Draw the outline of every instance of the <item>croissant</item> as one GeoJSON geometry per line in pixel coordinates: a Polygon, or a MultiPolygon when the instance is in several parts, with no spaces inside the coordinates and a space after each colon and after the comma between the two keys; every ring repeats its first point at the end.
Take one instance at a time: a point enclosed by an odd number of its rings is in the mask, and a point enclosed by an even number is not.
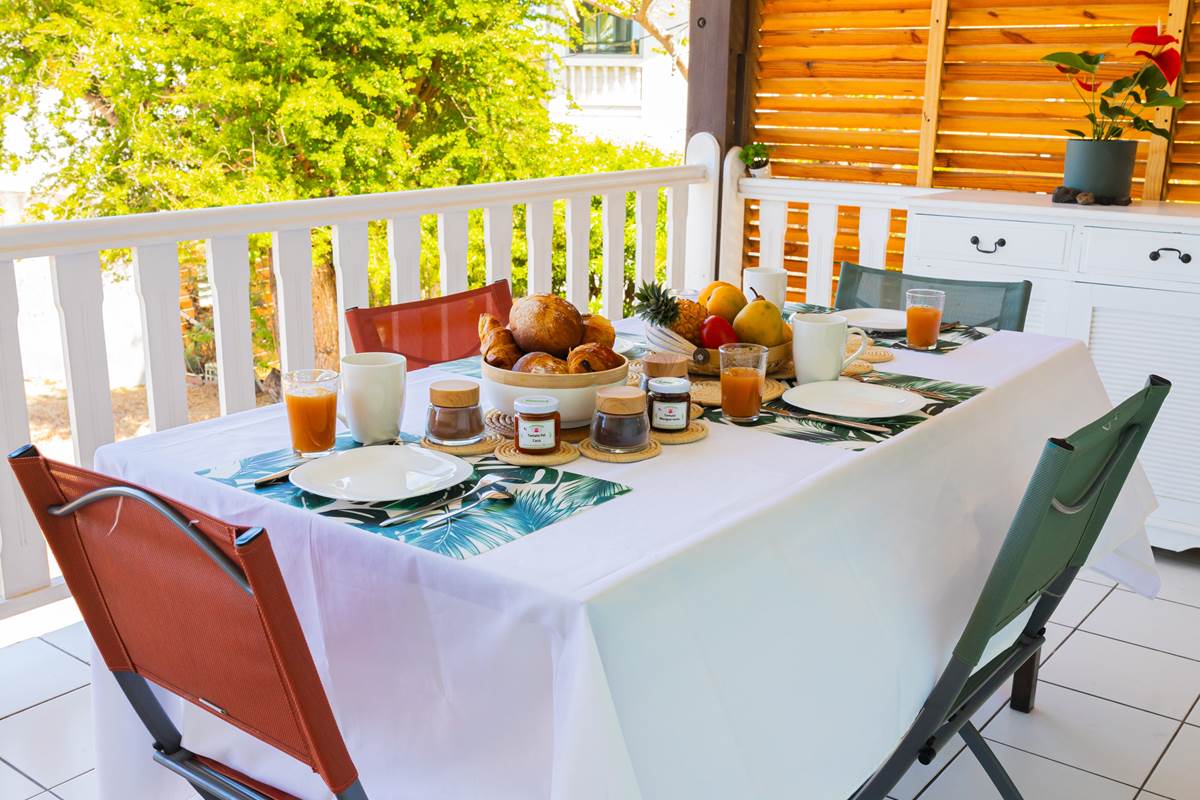
{"type": "Polygon", "coordinates": [[[503,369],[513,369],[515,365],[522,356],[522,352],[517,346],[513,337],[512,332],[502,327],[495,327],[485,334],[481,343],[480,351],[484,361],[492,366],[503,369]]]}
{"type": "Polygon", "coordinates": [[[578,346],[571,351],[567,360],[569,372],[574,373],[585,373],[606,371],[618,367],[625,362],[623,358],[608,347],[597,343],[589,343],[578,346]]]}
{"type": "Polygon", "coordinates": [[[534,351],[526,354],[519,359],[513,367],[512,371],[537,374],[565,374],[569,372],[567,362],[553,356],[547,353],[534,351]]]}
{"type": "Polygon", "coordinates": [[[611,322],[601,315],[592,314],[583,316],[582,320],[583,326],[583,334],[580,344],[597,343],[609,348],[614,346],[616,335],[615,328],[611,322]]]}
{"type": "Polygon", "coordinates": [[[481,344],[485,339],[487,334],[496,329],[504,328],[503,323],[493,315],[489,313],[484,313],[479,316],[478,323],[478,333],[481,344]]]}

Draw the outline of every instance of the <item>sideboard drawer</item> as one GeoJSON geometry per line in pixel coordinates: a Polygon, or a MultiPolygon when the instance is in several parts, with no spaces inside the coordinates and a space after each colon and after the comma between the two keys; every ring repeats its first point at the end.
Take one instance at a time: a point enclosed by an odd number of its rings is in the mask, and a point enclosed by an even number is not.
{"type": "Polygon", "coordinates": [[[1094,274],[1123,275],[1200,283],[1200,235],[1170,232],[1164,233],[1123,229],[1088,227],[1084,231],[1081,272],[1094,274]]]}
{"type": "Polygon", "coordinates": [[[1061,224],[1005,221],[982,218],[951,217],[922,214],[917,216],[917,231],[916,254],[919,259],[963,261],[1042,269],[1066,270],[1073,226],[1061,224]]]}

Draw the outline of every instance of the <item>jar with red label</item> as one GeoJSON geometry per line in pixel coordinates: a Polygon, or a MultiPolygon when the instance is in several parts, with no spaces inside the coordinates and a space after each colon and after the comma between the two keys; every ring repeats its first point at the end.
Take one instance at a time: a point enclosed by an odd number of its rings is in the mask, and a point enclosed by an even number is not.
{"type": "Polygon", "coordinates": [[[514,432],[515,446],[518,452],[529,455],[546,455],[554,453],[558,449],[561,432],[561,419],[558,400],[551,396],[535,396],[519,397],[514,403],[514,432]]]}
{"type": "Polygon", "coordinates": [[[649,412],[651,429],[660,432],[681,432],[688,428],[690,421],[690,382],[687,378],[673,377],[658,377],[648,380],[649,398],[649,412]]]}

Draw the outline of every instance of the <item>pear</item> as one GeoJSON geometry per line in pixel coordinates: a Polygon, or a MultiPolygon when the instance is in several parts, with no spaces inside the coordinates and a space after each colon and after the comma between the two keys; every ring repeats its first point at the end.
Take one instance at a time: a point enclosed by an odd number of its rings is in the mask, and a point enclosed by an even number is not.
{"type": "Polygon", "coordinates": [[[755,292],[756,297],[738,312],[733,322],[734,331],[738,335],[739,341],[772,347],[784,343],[786,334],[783,329],[785,327],[780,309],[774,304],[755,292]]]}

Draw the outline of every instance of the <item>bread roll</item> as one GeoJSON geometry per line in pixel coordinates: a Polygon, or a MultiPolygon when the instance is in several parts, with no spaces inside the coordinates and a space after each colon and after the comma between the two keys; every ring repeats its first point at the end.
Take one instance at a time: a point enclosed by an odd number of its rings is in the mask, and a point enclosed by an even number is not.
{"type": "Polygon", "coordinates": [[[624,362],[623,357],[614,352],[611,348],[597,343],[587,343],[574,348],[569,355],[567,360],[568,368],[571,373],[587,373],[604,371],[618,367],[624,362]]]}
{"type": "Polygon", "coordinates": [[[583,316],[582,320],[583,328],[583,333],[580,344],[596,343],[611,349],[615,345],[616,333],[613,324],[607,319],[600,315],[591,314],[583,316]]]}
{"type": "Polygon", "coordinates": [[[484,361],[492,366],[503,369],[512,369],[521,357],[523,352],[517,347],[511,331],[501,327],[495,327],[485,334],[480,349],[484,361]]]}
{"type": "Polygon", "coordinates": [[[581,340],[583,333],[583,326],[580,314],[571,303],[555,295],[532,295],[515,301],[510,312],[510,326],[517,344],[525,353],[543,352],[559,358],[565,357],[581,340]]]}
{"type": "Polygon", "coordinates": [[[521,357],[513,367],[513,371],[536,374],[567,374],[569,371],[567,362],[544,352],[530,352],[521,357]]]}

